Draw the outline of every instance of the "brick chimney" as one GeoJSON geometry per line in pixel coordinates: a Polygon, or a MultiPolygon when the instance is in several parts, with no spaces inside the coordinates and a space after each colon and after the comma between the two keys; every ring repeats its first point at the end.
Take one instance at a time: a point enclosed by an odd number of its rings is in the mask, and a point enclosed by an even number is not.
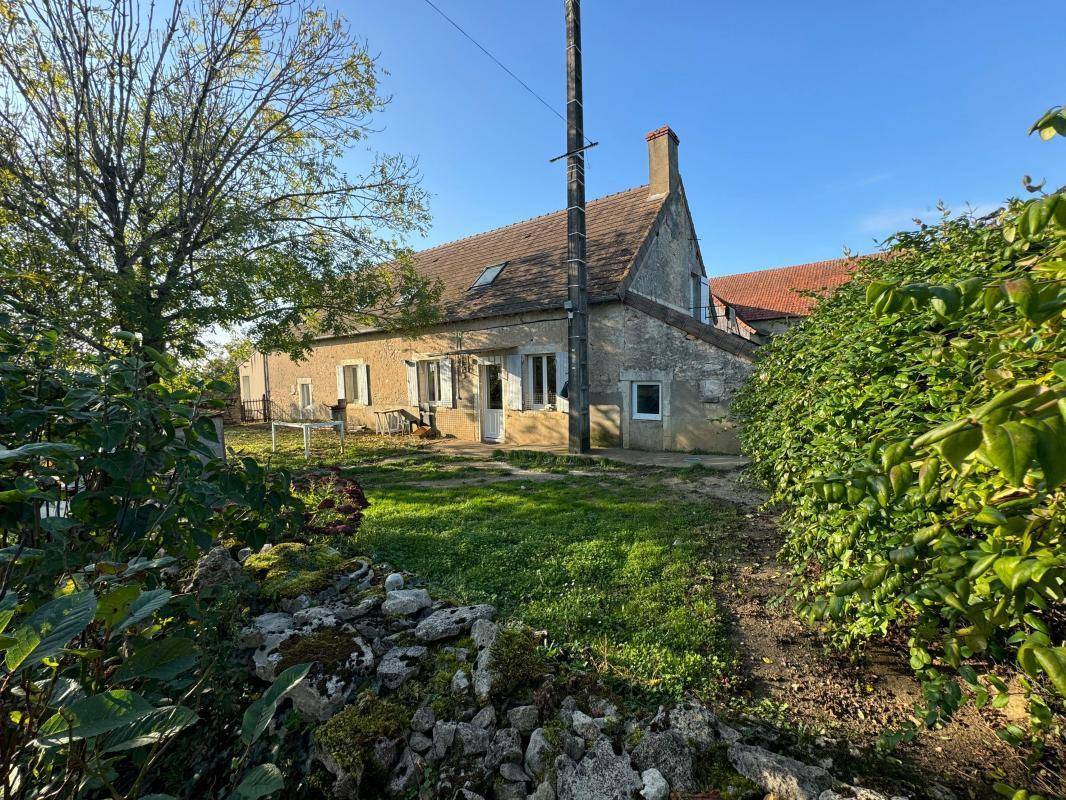
{"type": "Polygon", "coordinates": [[[649,195],[655,197],[670,193],[677,187],[680,181],[678,165],[678,150],[679,138],[669,126],[665,125],[647,134],[649,162],[649,195]]]}

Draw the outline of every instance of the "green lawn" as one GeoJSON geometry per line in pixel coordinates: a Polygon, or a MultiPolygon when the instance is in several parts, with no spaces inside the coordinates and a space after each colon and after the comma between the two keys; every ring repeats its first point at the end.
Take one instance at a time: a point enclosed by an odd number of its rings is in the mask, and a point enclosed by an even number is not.
{"type": "MultiPolygon", "coordinates": [[[[498,471],[478,469],[461,460],[427,453],[420,443],[354,436],[345,458],[322,449],[311,463],[338,462],[363,483],[371,504],[353,544],[355,550],[424,577],[431,586],[461,602],[489,602],[498,606],[502,617],[520,619],[537,629],[547,629],[553,641],[621,685],[675,695],[687,690],[709,696],[732,676],[733,658],[713,594],[714,579],[724,556],[736,545],[730,533],[739,527],[737,513],[730,505],[690,502],[663,487],[658,474],[614,468],[594,476],[562,475],[543,480],[519,479],[499,480],[498,471]],[[433,486],[432,481],[452,478],[484,476],[483,485],[433,486]]],[[[269,453],[269,432],[240,430],[227,434],[229,447],[261,457],[269,453]]],[[[295,458],[286,451],[283,464],[303,466],[302,452],[295,458]]]]}

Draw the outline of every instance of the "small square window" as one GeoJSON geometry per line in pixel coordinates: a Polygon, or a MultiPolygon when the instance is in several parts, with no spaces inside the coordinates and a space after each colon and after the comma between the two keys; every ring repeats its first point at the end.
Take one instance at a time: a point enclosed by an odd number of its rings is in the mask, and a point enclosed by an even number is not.
{"type": "Polygon", "coordinates": [[[661,383],[635,382],[632,385],[632,418],[638,420],[662,420],[661,405],[661,383]]]}
{"type": "Polygon", "coordinates": [[[470,289],[475,289],[484,287],[490,285],[499,275],[507,264],[507,262],[503,262],[486,268],[484,270],[470,287],[470,289]]]}

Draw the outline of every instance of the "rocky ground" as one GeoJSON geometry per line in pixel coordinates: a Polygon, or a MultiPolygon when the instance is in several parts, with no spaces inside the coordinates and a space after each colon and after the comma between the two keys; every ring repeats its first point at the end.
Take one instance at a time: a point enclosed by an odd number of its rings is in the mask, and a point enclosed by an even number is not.
{"type": "MultiPolygon", "coordinates": [[[[576,679],[563,663],[541,656],[534,631],[497,623],[492,605],[456,606],[434,598],[413,577],[362,561],[348,560],[323,590],[288,598],[250,622],[239,644],[248,650],[250,671],[266,682],[294,663],[313,662],[312,672],[288,694],[295,711],[314,724],[312,781],[338,798],[412,797],[469,800],[661,800],[685,797],[757,798],[769,793],[780,800],[879,800],[887,795],[848,783],[844,774],[835,774],[831,743],[788,749],[773,729],[750,719],[729,724],[703,705],[685,703],[643,711],[625,710],[607,688],[576,679]]],[[[223,548],[216,548],[197,572],[202,577],[231,576],[237,566],[223,548]]]]}

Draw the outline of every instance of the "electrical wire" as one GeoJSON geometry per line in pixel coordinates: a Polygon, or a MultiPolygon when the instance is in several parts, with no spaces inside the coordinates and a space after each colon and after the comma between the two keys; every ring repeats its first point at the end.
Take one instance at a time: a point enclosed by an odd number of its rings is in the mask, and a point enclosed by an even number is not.
{"type": "Polygon", "coordinates": [[[440,8],[431,0],[423,1],[449,23],[507,74],[519,84],[531,95],[563,122],[567,122],[566,118],[554,107],[504,64],[493,54],[440,8]]]}

